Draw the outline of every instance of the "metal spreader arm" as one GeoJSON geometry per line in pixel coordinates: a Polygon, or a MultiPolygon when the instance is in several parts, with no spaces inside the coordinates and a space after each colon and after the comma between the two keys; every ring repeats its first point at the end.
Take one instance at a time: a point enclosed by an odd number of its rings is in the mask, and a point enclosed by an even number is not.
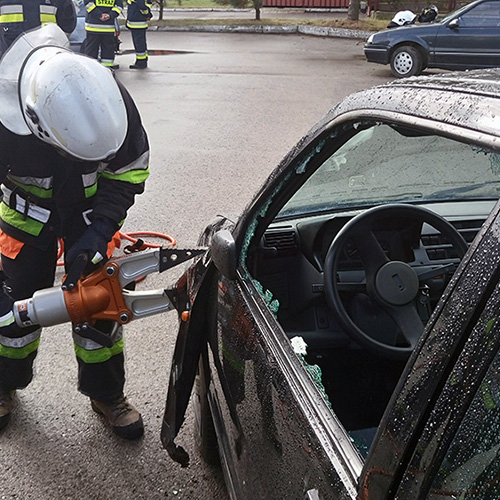
{"type": "Polygon", "coordinates": [[[207,251],[203,248],[183,249],[160,248],[132,254],[109,261],[99,270],[79,280],[71,287],[54,287],[37,291],[32,297],[14,303],[13,311],[17,324],[22,327],[34,325],[51,326],[71,321],[80,334],[93,339],[104,345],[105,335],[92,327],[96,320],[110,320],[125,324],[131,321],[175,309],[168,295],[169,289],[142,291],[135,291],[124,289],[130,284],[152,273],[165,271],[207,251]]]}

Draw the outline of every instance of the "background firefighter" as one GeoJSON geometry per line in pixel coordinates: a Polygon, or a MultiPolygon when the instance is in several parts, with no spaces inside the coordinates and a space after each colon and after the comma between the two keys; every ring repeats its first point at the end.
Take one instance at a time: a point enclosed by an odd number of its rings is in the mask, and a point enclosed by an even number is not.
{"type": "Polygon", "coordinates": [[[127,28],[131,30],[134,47],[136,55],[136,62],[128,67],[131,69],[146,69],[148,65],[148,56],[146,36],[146,31],[148,27],[148,21],[152,18],[151,7],[152,4],[146,0],[127,0],[128,5],[127,10],[127,20],[126,24],[127,28]]]}
{"type": "Polygon", "coordinates": [[[95,59],[100,59],[101,64],[110,68],[114,67],[115,47],[115,35],[116,29],[115,24],[115,20],[122,12],[123,8],[123,4],[122,0],[97,0],[93,1],[86,1],[86,8],[87,12],[85,26],[86,32],[85,53],[89,56],[95,59]]]}
{"type": "Polygon", "coordinates": [[[65,33],[70,34],[76,28],[77,18],[74,5],[72,0],[0,0],[0,56],[15,40],[22,33],[40,26],[42,24],[50,22],[56,23],[65,33]]]}
{"type": "MultiPolygon", "coordinates": [[[[88,258],[87,274],[105,261],[109,242],[122,223],[137,194],[142,193],[149,173],[149,145],[137,108],[125,88],[115,81],[111,71],[92,59],[66,49],[67,38],[56,25],[47,25],[19,37],[0,61],[0,173],[3,196],[0,206],[0,245],[5,286],[0,292],[0,429],[7,424],[14,406],[13,390],[24,388],[31,382],[41,331],[39,327],[18,328],[12,320],[12,300],[30,297],[34,291],[53,285],[57,256],[57,238],[63,238],[66,250],[65,261],[67,271],[81,254],[88,258]]],[[[78,367],[78,389],[91,399],[93,409],[105,416],[117,434],[128,439],[138,438],[143,432],[142,419],[138,411],[128,402],[123,393],[125,379],[122,328],[110,321],[94,326],[111,334],[113,346],[106,347],[72,331],[78,367]]]]}

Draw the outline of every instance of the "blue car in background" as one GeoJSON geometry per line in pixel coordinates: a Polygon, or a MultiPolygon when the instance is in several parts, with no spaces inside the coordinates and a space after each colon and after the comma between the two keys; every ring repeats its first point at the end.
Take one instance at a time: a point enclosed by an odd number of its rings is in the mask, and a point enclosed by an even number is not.
{"type": "Polygon", "coordinates": [[[417,75],[427,68],[435,68],[459,70],[495,67],[500,66],[500,0],[477,0],[450,14],[439,22],[429,24],[404,26],[399,28],[386,30],[371,35],[364,47],[364,52],[368,62],[390,65],[393,75],[399,78],[417,75]]]}

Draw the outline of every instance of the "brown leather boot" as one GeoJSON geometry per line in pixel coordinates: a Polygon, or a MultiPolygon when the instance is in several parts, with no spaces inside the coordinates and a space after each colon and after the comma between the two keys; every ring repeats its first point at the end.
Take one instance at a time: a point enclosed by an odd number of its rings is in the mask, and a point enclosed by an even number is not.
{"type": "Polygon", "coordinates": [[[14,397],[15,391],[11,391],[0,388],[0,430],[6,427],[10,420],[11,414],[14,407],[14,397]]]}
{"type": "Polygon", "coordinates": [[[137,439],[143,435],[144,428],[142,418],[139,412],[130,404],[125,395],[119,397],[110,401],[103,401],[91,400],[91,405],[94,411],[104,416],[111,425],[115,433],[119,436],[126,439],[137,439]]]}

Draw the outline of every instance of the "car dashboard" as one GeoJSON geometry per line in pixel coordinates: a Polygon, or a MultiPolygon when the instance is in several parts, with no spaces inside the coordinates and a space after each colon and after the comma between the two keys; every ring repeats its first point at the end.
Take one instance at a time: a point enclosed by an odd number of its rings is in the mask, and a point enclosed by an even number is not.
{"type": "MultiPolygon", "coordinates": [[[[332,242],[346,224],[364,210],[354,210],[272,222],[264,233],[252,258],[250,272],[279,303],[278,320],[288,338],[302,337],[308,347],[308,363],[320,365],[323,375],[322,382],[335,412],[348,431],[366,430],[376,428],[407,360],[387,360],[356,344],[344,330],[326,299],[323,270],[326,256],[332,242]]],[[[423,324],[427,320],[459,263],[458,255],[452,245],[436,230],[428,224],[409,224],[405,218],[395,218],[374,227],[373,231],[388,259],[405,261],[412,267],[426,270],[443,269],[420,286],[417,309],[423,324]]],[[[350,316],[361,328],[373,331],[383,339],[397,336],[397,326],[387,317],[379,312],[362,289],[365,276],[362,262],[354,245],[348,241],[340,255],[336,277],[342,299],[350,316]]],[[[494,201],[430,203],[423,206],[447,219],[470,245],[494,206],[494,201]]]]}

